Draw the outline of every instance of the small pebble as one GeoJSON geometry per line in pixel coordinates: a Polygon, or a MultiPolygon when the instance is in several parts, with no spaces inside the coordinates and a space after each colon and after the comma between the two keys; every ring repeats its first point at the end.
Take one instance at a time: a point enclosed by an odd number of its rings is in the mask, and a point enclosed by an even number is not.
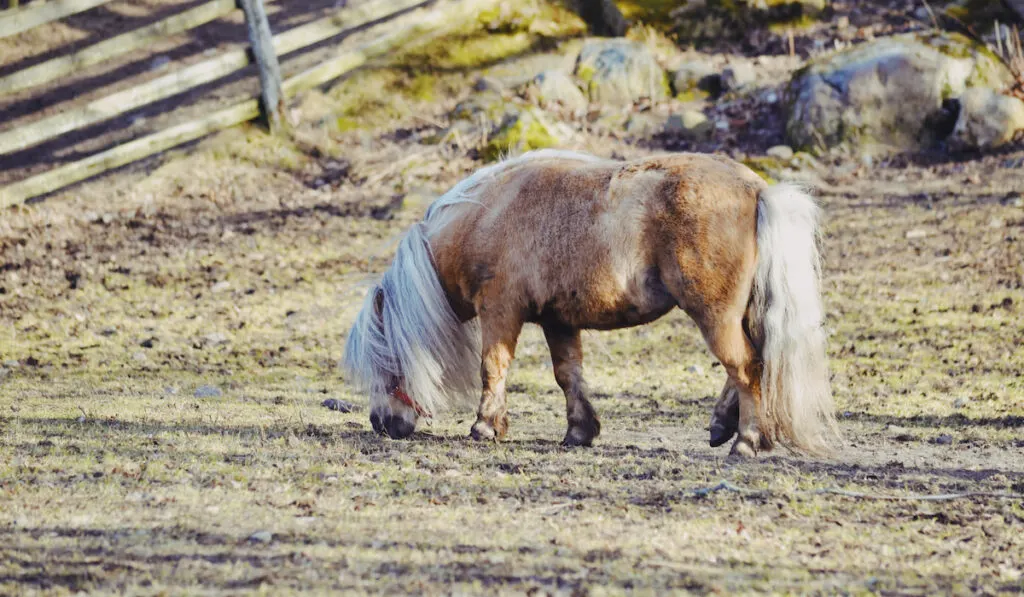
{"type": "Polygon", "coordinates": [[[928,236],[928,232],[923,229],[913,229],[905,232],[905,239],[919,239],[928,236]]]}
{"type": "Polygon", "coordinates": [[[323,401],[322,406],[332,410],[344,413],[350,413],[355,409],[355,405],[348,402],[332,398],[323,401]]]}
{"type": "Polygon", "coordinates": [[[698,374],[699,375],[704,373],[703,368],[698,365],[692,365],[687,368],[688,373],[698,374]]]}
{"type": "Polygon", "coordinates": [[[966,404],[966,400],[962,398],[957,398],[954,402],[953,404],[954,408],[963,408],[966,404]]]}
{"type": "Polygon", "coordinates": [[[766,151],[766,155],[787,162],[793,158],[794,152],[792,148],[786,145],[778,145],[770,148],[766,151]]]}
{"type": "Polygon", "coordinates": [[[222,395],[222,391],[218,387],[207,385],[203,385],[205,386],[201,386],[195,390],[194,395],[197,398],[202,398],[219,397],[222,395]]]}
{"type": "Polygon", "coordinates": [[[257,531],[252,534],[248,538],[250,542],[259,543],[270,543],[273,539],[273,534],[268,531],[257,531]]]}
{"type": "Polygon", "coordinates": [[[934,443],[941,445],[948,445],[952,444],[953,439],[951,435],[947,434],[943,434],[934,439],[934,443]]]}

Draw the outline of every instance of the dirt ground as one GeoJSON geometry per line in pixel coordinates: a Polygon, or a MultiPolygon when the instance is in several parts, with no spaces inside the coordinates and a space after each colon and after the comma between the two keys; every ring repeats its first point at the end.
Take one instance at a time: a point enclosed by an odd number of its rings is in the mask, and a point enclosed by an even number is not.
{"type": "MultiPolygon", "coordinates": [[[[423,593],[486,594],[844,593],[905,595],[1022,593],[1024,585],[1024,146],[986,154],[929,153],[872,161],[830,156],[770,174],[809,182],[825,208],[825,288],[833,382],[845,444],[832,459],[807,458],[781,451],[739,463],[707,445],[707,417],[724,378],[692,323],[678,311],[644,328],[586,334],[587,373],[603,432],[591,449],[563,449],[564,404],[539,330],[525,330],[509,379],[510,440],[486,445],[467,439],[472,412],[439,417],[405,442],[378,437],[370,429],[365,398],[352,392],[337,367],[348,328],[373,277],[386,268],[400,234],[446,189],[481,165],[471,141],[429,144],[479,75],[511,76],[560,59],[576,28],[520,30],[488,26],[452,42],[378,64],[292,106],[301,119],[294,142],[269,137],[256,128],[241,128],[3,214],[0,220],[0,594],[132,593],[151,594],[423,593]],[[320,406],[331,397],[354,405],[347,414],[320,406]],[[428,60],[436,67],[428,77],[408,66],[428,60]]],[[[625,158],[690,147],[672,138],[637,140],[577,121],[565,147],[625,158]]],[[[730,109],[755,115],[742,134],[719,138],[716,149],[742,159],[760,156],[782,133],[772,107],[739,97],[730,109]]]]}

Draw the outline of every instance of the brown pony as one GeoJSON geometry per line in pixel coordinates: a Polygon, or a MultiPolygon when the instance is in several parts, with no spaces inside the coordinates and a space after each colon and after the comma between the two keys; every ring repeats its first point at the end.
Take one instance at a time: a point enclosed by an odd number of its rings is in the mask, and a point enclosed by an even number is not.
{"type": "Polygon", "coordinates": [[[436,201],[402,240],[392,265],[368,297],[349,335],[343,361],[352,378],[371,394],[371,423],[376,431],[397,439],[411,435],[419,418],[433,416],[456,402],[479,396],[478,414],[470,432],[474,439],[500,440],[509,428],[504,382],[524,323],[541,325],[552,357],[555,379],[565,394],[568,424],[564,445],[590,445],[601,429],[583,378],[581,329],[612,329],[647,324],[679,306],[696,322],[711,350],[729,375],[712,418],[711,445],[721,445],[739,431],[731,453],[748,456],[779,443],[813,453],[826,453],[837,436],[825,352],[817,241],[818,209],[810,196],[790,184],[768,185],[748,168],[724,157],[680,153],[622,163],[565,151],[537,151],[481,169],[436,201]]]}

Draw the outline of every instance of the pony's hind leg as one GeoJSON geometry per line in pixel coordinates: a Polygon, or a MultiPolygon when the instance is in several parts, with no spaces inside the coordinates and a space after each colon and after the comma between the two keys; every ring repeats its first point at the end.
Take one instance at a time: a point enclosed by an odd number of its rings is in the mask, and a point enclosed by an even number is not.
{"type": "Polygon", "coordinates": [[[505,384],[508,370],[514,355],[517,342],[523,323],[520,319],[510,317],[502,319],[492,316],[481,310],[482,353],[481,364],[482,393],[477,418],[471,429],[471,437],[476,440],[499,440],[507,434],[509,423],[507,409],[505,384]]]}
{"type": "Polygon", "coordinates": [[[742,321],[743,312],[731,313],[727,312],[709,318],[700,325],[710,349],[722,363],[729,375],[727,386],[731,384],[738,393],[739,401],[738,436],[729,454],[743,456],[754,456],[760,447],[770,447],[763,445],[758,425],[758,418],[760,395],[760,366],[754,349],[743,328],[742,321]]]}
{"type": "Polygon", "coordinates": [[[600,422],[587,397],[587,391],[582,370],[583,357],[580,330],[550,324],[543,327],[544,332],[551,354],[555,378],[565,395],[568,424],[568,428],[562,443],[567,446],[590,446],[592,442],[600,433],[600,422]]]}

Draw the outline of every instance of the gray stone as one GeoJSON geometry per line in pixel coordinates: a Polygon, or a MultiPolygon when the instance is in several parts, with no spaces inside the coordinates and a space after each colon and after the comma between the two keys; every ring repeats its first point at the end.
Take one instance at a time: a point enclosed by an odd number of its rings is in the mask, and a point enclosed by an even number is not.
{"type": "Polygon", "coordinates": [[[208,385],[203,385],[195,390],[194,395],[197,398],[209,398],[222,396],[222,392],[219,387],[208,385]]]}
{"type": "Polygon", "coordinates": [[[575,74],[584,84],[590,100],[616,105],[626,105],[645,98],[657,100],[669,96],[669,86],[666,74],[646,45],[634,41],[622,39],[591,39],[584,43],[577,60],[575,74]]]}
{"type": "Polygon", "coordinates": [[[786,130],[789,144],[795,148],[821,151],[838,148],[854,153],[875,154],[918,149],[929,146],[952,131],[954,122],[945,122],[942,115],[948,116],[944,103],[961,97],[967,89],[977,87],[1004,88],[1012,79],[1012,74],[988,50],[959,34],[933,33],[911,33],[879,39],[818,58],[796,73],[789,85],[790,109],[786,130]]]}
{"type": "Polygon", "coordinates": [[[704,114],[697,110],[685,110],[681,113],[671,115],[666,123],[665,130],[666,133],[681,136],[687,139],[697,141],[709,139],[715,128],[714,123],[704,114]]]}
{"type": "Polygon", "coordinates": [[[684,99],[690,96],[717,93],[721,86],[720,76],[711,65],[704,61],[695,60],[680,64],[672,73],[672,84],[675,95],[684,99]]]}
{"type": "Polygon", "coordinates": [[[788,162],[794,158],[794,152],[792,148],[786,145],[778,145],[770,148],[766,151],[766,155],[777,159],[784,162],[788,162]]]}
{"type": "Polygon", "coordinates": [[[332,410],[344,413],[349,413],[356,409],[354,405],[348,402],[332,398],[323,401],[322,406],[332,410]]]}
{"type": "Polygon", "coordinates": [[[253,543],[269,543],[273,541],[273,534],[268,531],[258,531],[253,533],[249,536],[248,540],[253,543]]]}
{"type": "Polygon", "coordinates": [[[953,135],[954,141],[967,147],[984,148],[998,147],[1013,141],[1017,133],[1024,130],[1024,102],[1015,97],[1004,95],[990,89],[980,88],[968,88],[960,97],[960,111],[953,135]]]}
{"type": "Polygon", "coordinates": [[[744,61],[735,61],[723,70],[721,76],[721,85],[723,91],[733,91],[752,84],[756,81],[756,71],[751,63],[744,61]]]}
{"type": "Polygon", "coordinates": [[[626,133],[632,137],[641,138],[647,138],[662,132],[665,128],[665,117],[650,112],[643,112],[630,115],[624,126],[626,133]]]}
{"type": "Polygon", "coordinates": [[[550,70],[540,73],[524,86],[523,92],[525,96],[543,107],[559,106],[573,113],[584,113],[588,106],[588,101],[572,77],[562,71],[550,70]]]}

